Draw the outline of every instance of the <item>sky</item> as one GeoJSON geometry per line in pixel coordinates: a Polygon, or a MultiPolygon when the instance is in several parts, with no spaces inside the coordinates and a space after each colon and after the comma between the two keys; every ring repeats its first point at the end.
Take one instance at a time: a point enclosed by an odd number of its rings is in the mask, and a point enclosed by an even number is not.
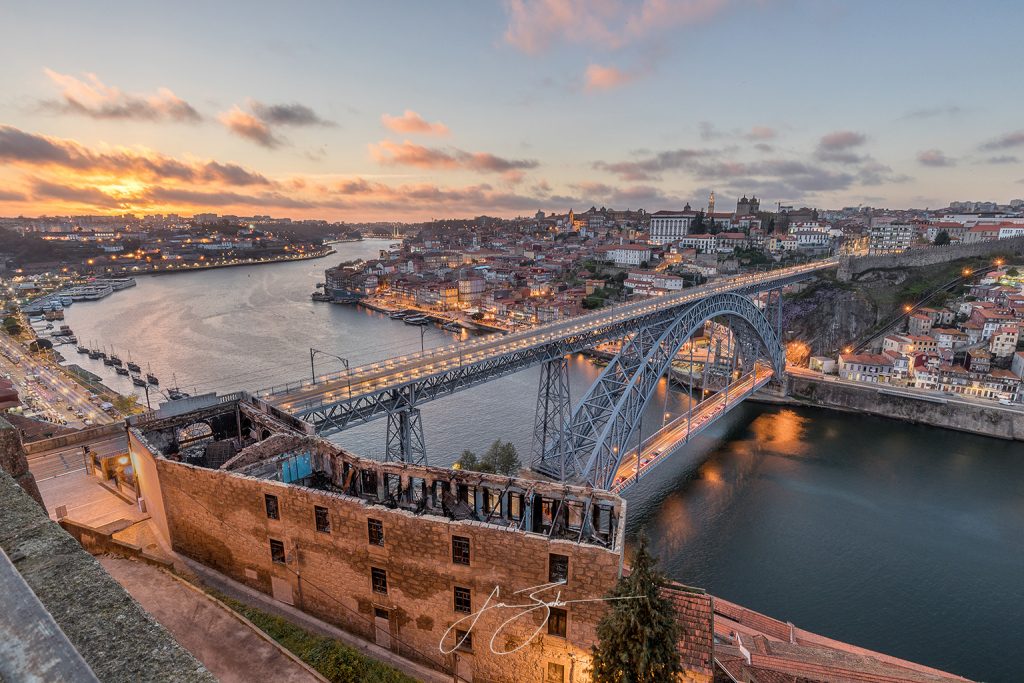
{"type": "Polygon", "coordinates": [[[763,205],[942,207],[955,200],[1006,201],[1024,195],[1024,93],[1019,86],[1019,36],[1024,4],[1016,1],[904,0],[482,0],[282,2],[29,2],[0,1],[0,215],[211,213],[355,221],[412,221],[481,215],[508,216],[599,207],[660,209],[703,208],[712,189],[719,209],[730,210],[740,195],[757,194],[763,205]]]}

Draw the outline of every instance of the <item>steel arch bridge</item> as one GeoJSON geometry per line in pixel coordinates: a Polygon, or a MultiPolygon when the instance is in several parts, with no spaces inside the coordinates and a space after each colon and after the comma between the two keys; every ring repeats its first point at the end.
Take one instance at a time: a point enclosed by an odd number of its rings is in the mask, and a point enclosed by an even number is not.
{"type": "MultiPolygon", "coordinates": [[[[724,317],[737,341],[736,354],[730,353],[730,363],[740,358],[741,369],[750,372],[758,360],[769,364],[776,377],[781,377],[785,369],[785,356],[778,331],[749,297],[733,293],[722,293],[702,299],[679,311],[675,317],[642,328],[625,340],[619,353],[611,360],[568,417],[557,427],[558,419],[547,419],[547,413],[566,414],[569,396],[559,394],[558,385],[549,379],[564,372],[561,367],[549,367],[542,373],[532,469],[554,478],[610,489],[615,485],[615,478],[644,410],[654,395],[660,379],[669,372],[680,350],[709,321],[724,317]]],[[[728,383],[734,373],[730,369],[728,383]]]]}
{"type": "Polygon", "coordinates": [[[758,360],[780,377],[785,367],[778,326],[781,322],[782,287],[810,278],[818,271],[836,267],[838,259],[827,259],[779,270],[731,277],[675,293],[606,308],[586,315],[503,336],[495,335],[372,364],[257,392],[257,396],[266,411],[323,437],[380,417],[387,417],[386,459],[426,463],[427,454],[419,408],[422,403],[537,365],[542,365],[531,465],[536,471],[558,479],[610,489],[616,467],[658,380],[667,372],[676,353],[706,320],[726,319],[738,346],[733,358],[742,360],[742,369],[750,370],[758,360]],[[620,344],[622,348],[574,410],[569,399],[566,356],[609,342],[620,344]],[[768,304],[762,313],[749,296],[767,292],[768,304]]]}

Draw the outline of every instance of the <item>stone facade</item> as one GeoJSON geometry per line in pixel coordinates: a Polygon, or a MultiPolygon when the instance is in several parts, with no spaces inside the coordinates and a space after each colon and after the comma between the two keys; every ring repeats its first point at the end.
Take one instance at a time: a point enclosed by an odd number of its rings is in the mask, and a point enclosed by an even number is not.
{"type": "MultiPolygon", "coordinates": [[[[351,489],[326,486],[325,490],[275,480],[267,463],[255,456],[273,457],[266,445],[249,445],[235,457],[242,471],[217,470],[168,459],[155,450],[139,430],[130,431],[131,457],[155,465],[168,532],[174,549],[241,582],[407,656],[444,669],[457,671],[467,680],[488,682],[551,681],[580,682],[588,680],[589,648],[596,640],[596,625],[607,607],[599,600],[611,591],[622,571],[622,526],[617,526],[608,546],[555,538],[505,525],[417,512],[350,494],[351,489]],[[565,620],[547,618],[547,610],[517,591],[548,584],[559,557],[569,558],[566,584],[536,594],[539,601],[564,600],[565,620]],[[472,647],[456,649],[454,633],[445,634],[457,620],[481,610],[493,592],[491,601],[527,607],[484,611],[470,630],[470,617],[458,628],[472,632],[472,647]],[[470,612],[456,611],[456,589],[468,589],[470,612]],[[457,562],[457,539],[468,539],[469,565],[457,562]],[[371,542],[370,525],[379,522],[384,545],[371,542]],[[267,512],[267,496],[273,496],[276,519],[267,512]],[[501,623],[521,612],[523,616],[501,630],[501,623]],[[386,593],[378,581],[386,576],[386,593]]],[[[314,470],[335,471],[335,481],[358,459],[319,439],[293,439],[276,435],[262,443],[313,454],[314,470]]],[[[574,487],[463,472],[457,476],[472,479],[478,493],[486,487],[499,491],[515,484],[552,495],[574,487]]],[[[406,472],[401,481],[406,488],[414,476],[431,483],[456,477],[453,471],[376,462],[367,466],[406,472]]],[[[618,509],[620,515],[625,503],[610,494],[601,494],[618,509]]],[[[576,495],[591,495],[581,488],[576,495]]]]}

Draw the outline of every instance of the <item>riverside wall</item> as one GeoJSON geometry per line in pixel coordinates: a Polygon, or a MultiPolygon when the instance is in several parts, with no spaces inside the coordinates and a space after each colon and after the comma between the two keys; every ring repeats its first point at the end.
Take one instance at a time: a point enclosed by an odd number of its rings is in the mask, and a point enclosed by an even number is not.
{"type": "Polygon", "coordinates": [[[925,266],[944,263],[964,258],[1012,253],[1018,255],[1024,255],[1024,236],[966,244],[931,247],[908,250],[898,254],[845,257],[841,260],[837,277],[842,281],[850,281],[867,271],[879,269],[895,269],[925,266]]]}
{"type": "Polygon", "coordinates": [[[761,391],[751,399],[769,403],[825,408],[885,417],[908,422],[1010,440],[1024,441],[1024,411],[995,404],[988,406],[964,402],[942,403],[900,395],[880,393],[878,386],[855,386],[828,379],[789,375],[787,379],[787,396],[761,391]]]}

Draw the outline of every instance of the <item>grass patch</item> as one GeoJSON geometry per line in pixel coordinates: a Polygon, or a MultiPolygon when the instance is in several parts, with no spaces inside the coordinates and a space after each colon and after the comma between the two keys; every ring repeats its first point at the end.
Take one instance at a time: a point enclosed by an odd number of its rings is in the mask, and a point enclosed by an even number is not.
{"type": "Polygon", "coordinates": [[[337,640],[309,632],[285,619],[262,611],[207,587],[208,592],[226,605],[246,618],[280,644],[333,683],[417,683],[415,679],[387,665],[372,659],[337,640]]]}

